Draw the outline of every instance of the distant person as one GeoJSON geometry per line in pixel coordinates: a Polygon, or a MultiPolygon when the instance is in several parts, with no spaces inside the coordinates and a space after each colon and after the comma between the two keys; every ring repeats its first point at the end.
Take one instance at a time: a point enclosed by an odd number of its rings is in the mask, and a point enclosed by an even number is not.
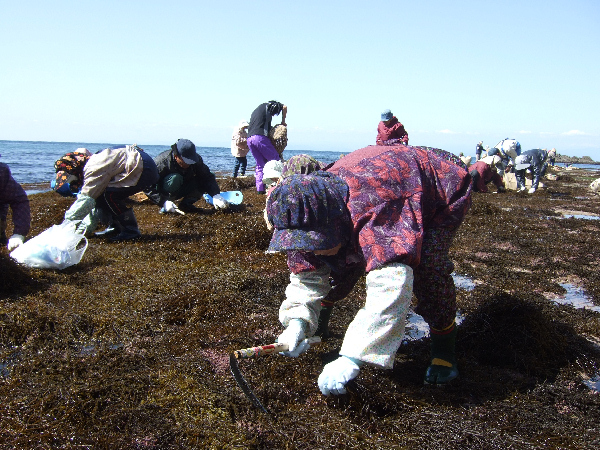
{"type": "Polygon", "coordinates": [[[323,395],[346,393],[345,384],[357,376],[362,365],[368,364],[385,369],[393,368],[395,354],[402,341],[413,292],[419,302],[416,311],[429,323],[431,334],[430,362],[425,375],[425,383],[446,384],[458,376],[455,353],[456,327],[456,295],[452,275],[453,265],[448,253],[455,234],[471,204],[471,177],[467,171],[444,157],[424,148],[399,146],[393,147],[370,146],[344,156],[327,170],[283,178],[268,197],[266,216],[274,230],[268,252],[287,252],[290,282],[285,292],[286,298],[279,309],[279,318],[285,329],[277,341],[289,344],[288,356],[297,356],[308,348],[305,337],[315,335],[322,301],[332,289],[329,278],[332,273],[343,274],[356,263],[366,270],[367,300],[348,328],[337,359],[325,366],[317,381],[323,395]]]}
{"type": "Polygon", "coordinates": [[[525,177],[527,170],[531,171],[533,175],[532,186],[527,193],[535,193],[539,185],[540,179],[544,176],[547,166],[546,160],[550,157],[555,157],[556,150],[554,149],[549,152],[542,149],[532,149],[521,153],[515,160],[515,165],[514,169],[517,182],[517,190],[520,192],[526,190],[526,184],[525,177]]]}
{"type": "Polygon", "coordinates": [[[404,127],[392,113],[388,108],[381,115],[381,120],[378,125],[378,132],[376,140],[376,145],[394,145],[399,144],[408,145],[408,134],[404,127]]]}
{"type": "Polygon", "coordinates": [[[193,205],[206,193],[213,197],[213,206],[219,209],[226,209],[230,205],[220,194],[220,190],[215,176],[197,153],[194,143],[187,139],[179,139],[176,143],[172,144],[170,149],[159,154],[154,159],[158,172],[158,180],[144,191],[151,201],[161,207],[160,213],[174,213],[179,211],[193,213],[201,210],[193,205]],[[176,207],[174,201],[182,199],[176,207]]]}
{"type": "Polygon", "coordinates": [[[282,114],[281,124],[286,126],[287,106],[279,102],[273,100],[268,102],[260,104],[252,113],[249,124],[247,145],[256,162],[255,171],[256,185],[256,189],[259,194],[265,194],[265,186],[263,182],[263,168],[268,161],[281,159],[279,153],[269,138],[269,133],[272,127],[271,122],[273,117],[282,114]]]}
{"type": "Polygon", "coordinates": [[[249,151],[247,140],[248,138],[248,128],[249,124],[243,119],[234,130],[231,141],[231,153],[236,159],[234,166],[233,178],[237,177],[239,171],[240,175],[244,178],[247,166],[247,155],[249,151]]]}
{"type": "MultiPolygon", "coordinates": [[[[111,241],[123,241],[139,238],[141,234],[132,208],[127,207],[125,202],[128,197],[144,190],[157,181],[158,172],[152,157],[136,145],[128,145],[123,147],[109,148],[100,151],[86,158],[68,162],[77,167],[71,167],[69,171],[58,169],[53,189],[64,196],[70,196],[81,187],[76,200],[65,213],[65,220],[78,222],[77,230],[87,235],[93,233],[99,223],[108,224],[104,236],[111,241]]],[[[62,168],[64,161],[58,160],[54,167],[62,168]]]]}
{"type": "Polygon", "coordinates": [[[479,161],[481,158],[482,153],[484,149],[483,146],[483,141],[479,141],[479,142],[476,146],[476,161],[479,161]]]}
{"type": "Polygon", "coordinates": [[[502,178],[497,171],[498,164],[500,164],[500,156],[495,155],[476,162],[469,167],[469,171],[473,182],[473,190],[476,192],[487,193],[488,191],[487,184],[491,182],[496,186],[498,192],[505,192],[505,186],[502,178]],[[488,158],[492,158],[489,162],[485,160],[488,158]]]}
{"type": "Polygon", "coordinates": [[[556,149],[554,148],[552,148],[549,153],[548,160],[547,160],[549,165],[553,167],[555,166],[556,153],[556,149]]]}
{"type": "Polygon", "coordinates": [[[26,236],[30,232],[31,218],[30,206],[26,193],[20,184],[14,180],[8,165],[0,162],[0,245],[7,245],[7,249],[11,251],[23,244],[26,236]],[[7,219],[9,206],[12,213],[13,233],[10,238],[7,238],[7,219]]]}

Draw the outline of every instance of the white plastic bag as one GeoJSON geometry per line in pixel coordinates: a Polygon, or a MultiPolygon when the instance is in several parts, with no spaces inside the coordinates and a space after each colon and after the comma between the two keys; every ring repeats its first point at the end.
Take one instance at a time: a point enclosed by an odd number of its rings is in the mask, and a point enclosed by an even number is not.
{"type": "Polygon", "coordinates": [[[15,249],[10,255],[14,259],[18,262],[33,268],[39,268],[62,269],[73,265],[79,263],[88,245],[88,242],[84,235],[76,232],[76,222],[65,222],[58,225],[54,225],[15,249]],[[82,240],[84,240],[83,246],[78,247],[82,240]]]}

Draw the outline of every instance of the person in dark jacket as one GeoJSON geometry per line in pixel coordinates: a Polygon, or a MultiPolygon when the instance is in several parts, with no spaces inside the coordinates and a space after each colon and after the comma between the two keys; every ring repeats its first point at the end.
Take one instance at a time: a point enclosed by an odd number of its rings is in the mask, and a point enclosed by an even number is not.
{"type": "Polygon", "coordinates": [[[484,160],[480,160],[469,166],[469,170],[473,183],[473,190],[477,192],[488,193],[487,183],[493,182],[496,187],[498,192],[505,192],[505,187],[502,178],[497,172],[497,166],[500,161],[499,156],[495,155],[495,156],[484,158],[484,160]],[[492,158],[492,164],[487,163],[487,158],[492,158]]]}
{"type": "MultiPolygon", "coordinates": [[[[533,193],[537,190],[541,177],[544,176],[547,166],[546,162],[549,156],[549,152],[542,149],[532,149],[521,153],[515,160],[515,175],[517,182],[518,192],[526,190],[525,177],[526,171],[530,170],[533,174],[532,186],[527,193],[533,193]]],[[[550,152],[550,158],[554,156],[556,152],[550,152]]]]}
{"type": "Polygon", "coordinates": [[[269,138],[269,133],[272,127],[271,122],[273,117],[282,113],[282,119],[281,124],[286,126],[287,106],[279,102],[273,100],[266,103],[262,103],[252,112],[249,123],[247,144],[250,151],[254,158],[256,163],[255,168],[256,189],[259,194],[265,194],[265,185],[263,182],[263,168],[268,161],[281,159],[279,153],[269,138]]]}
{"type": "Polygon", "coordinates": [[[160,213],[189,212],[197,212],[200,210],[193,205],[206,193],[213,197],[213,204],[216,208],[223,209],[229,206],[228,202],[220,195],[220,190],[215,176],[197,153],[195,145],[189,139],[179,139],[170,149],[161,153],[154,158],[159,174],[158,182],[150,187],[145,193],[151,201],[161,207],[160,213]],[[182,199],[177,207],[172,201],[182,199]]]}
{"type": "Polygon", "coordinates": [[[7,245],[8,250],[11,251],[23,244],[25,237],[30,231],[31,214],[29,202],[26,193],[19,183],[15,181],[8,166],[4,163],[0,163],[0,245],[7,245]],[[8,239],[6,233],[7,227],[7,218],[9,206],[12,211],[13,233],[8,239]]]}
{"type": "Polygon", "coordinates": [[[477,145],[476,146],[476,161],[478,161],[482,158],[481,157],[483,150],[483,141],[479,141],[477,145]]]}
{"type": "Polygon", "coordinates": [[[376,145],[394,145],[401,144],[408,145],[408,134],[404,127],[392,113],[389,109],[381,113],[381,120],[378,125],[378,132],[376,140],[376,145]]]}
{"type": "MultiPolygon", "coordinates": [[[[367,364],[386,369],[393,368],[395,354],[401,343],[413,292],[419,301],[416,312],[424,317],[431,329],[431,356],[424,380],[430,384],[446,384],[458,376],[455,354],[456,324],[456,296],[452,277],[453,265],[448,253],[454,236],[471,204],[471,177],[465,168],[452,162],[445,152],[427,148],[398,145],[390,147],[370,146],[346,155],[324,171],[319,170],[306,175],[296,174],[282,179],[267,199],[266,218],[274,230],[268,252],[286,252],[291,279],[285,291],[286,298],[279,309],[279,318],[285,329],[277,340],[290,346],[285,356],[297,356],[308,348],[306,337],[316,333],[322,300],[331,292],[330,274],[334,273],[342,275],[359,264],[366,273],[367,293],[366,302],[347,329],[338,358],[325,366],[317,382],[324,395],[346,393],[345,384],[358,375],[361,365],[367,364]]],[[[345,286],[343,290],[348,293],[352,286],[345,286]]]]}

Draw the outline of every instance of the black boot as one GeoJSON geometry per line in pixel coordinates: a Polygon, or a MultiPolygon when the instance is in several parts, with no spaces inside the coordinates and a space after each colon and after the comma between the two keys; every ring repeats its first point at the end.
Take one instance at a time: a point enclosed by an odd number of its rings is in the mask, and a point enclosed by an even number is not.
{"type": "Polygon", "coordinates": [[[182,211],[186,213],[197,213],[202,212],[202,209],[196,207],[194,204],[199,199],[195,198],[184,198],[183,200],[179,202],[178,208],[182,211]]]}
{"type": "Polygon", "coordinates": [[[121,227],[119,223],[116,219],[111,216],[108,221],[108,223],[105,230],[93,233],[95,236],[103,238],[111,238],[118,235],[121,231],[121,227]]]}
{"type": "Polygon", "coordinates": [[[328,326],[333,306],[322,306],[319,316],[318,321],[318,326],[315,335],[320,336],[323,340],[328,339],[331,335],[328,326]]]}
{"type": "Polygon", "coordinates": [[[133,210],[130,209],[115,217],[119,224],[121,229],[119,234],[109,239],[109,241],[113,242],[136,239],[140,237],[141,235],[133,210]]]}
{"type": "Polygon", "coordinates": [[[459,376],[455,352],[455,347],[457,328],[455,322],[450,327],[445,330],[436,330],[430,327],[431,361],[425,375],[425,384],[443,385],[453,380],[459,376]]]}

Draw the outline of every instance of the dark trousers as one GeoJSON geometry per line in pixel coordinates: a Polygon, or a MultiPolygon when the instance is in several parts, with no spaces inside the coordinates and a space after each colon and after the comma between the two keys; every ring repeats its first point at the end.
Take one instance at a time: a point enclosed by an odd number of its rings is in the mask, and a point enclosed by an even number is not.
{"type": "Polygon", "coordinates": [[[245,174],[246,169],[247,165],[247,157],[245,156],[243,157],[236,157],[236,159],[234,167],[233,177],[237,177],[239,171],[242,176],[246,175],[245,174]]]}
{"type": "Polygon", "coordinates": [[[139,180],[135,186],[127,187],[108,187],[100,196],[96,201],[96,207],[117,217],[128,209],[124,201],[129,197],[144,190],[157,183],[159,177],[157,167],[152,157],[145,152],[140,151],[143,163],[143,170],[139,180]]]}

